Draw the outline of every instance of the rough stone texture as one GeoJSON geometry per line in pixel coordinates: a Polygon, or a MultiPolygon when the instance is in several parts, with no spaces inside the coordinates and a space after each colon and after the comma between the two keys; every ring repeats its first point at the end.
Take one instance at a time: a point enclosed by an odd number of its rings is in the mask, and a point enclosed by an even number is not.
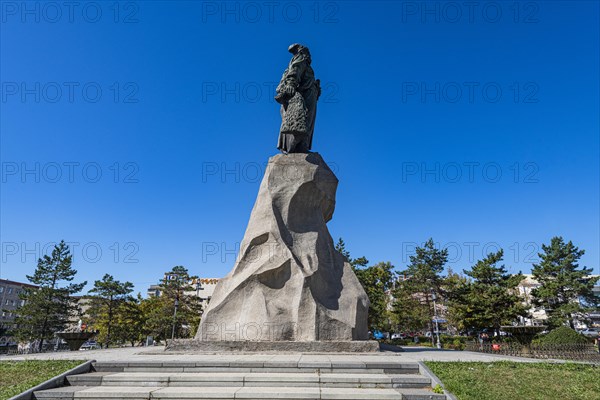
{"type": "Polygon", "coordinates": [[[205,352],[209,353],[220,352],[278,353],[276,354],[290,353],[366,353],[379,351],[379,343],[376,341],[343,341],[345,342],[321,341],[300,342],[284,341],[269,342],[259,341],[212,341],[190,340],[174,340],[169,343],[166,349],[167,351],[194,352],[205,352]]]}
{"type": "Polygon", "coordinates": [[[204,313],[196,338],[203,341],[347,341],[368,339],[367,316],[369,304],[368,298],[350,266],[335,248],[326,224],[333,216],[338,180],[318,153],[275,155],[269,161],[234,268],[217,286],[207,309],[204,313]]]}

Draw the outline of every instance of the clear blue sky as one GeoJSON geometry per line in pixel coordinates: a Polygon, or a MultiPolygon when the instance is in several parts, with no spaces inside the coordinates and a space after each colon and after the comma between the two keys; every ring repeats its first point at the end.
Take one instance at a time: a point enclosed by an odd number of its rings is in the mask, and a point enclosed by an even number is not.
{"type": "Polygon", "coordinates": [[[274,153],[280,120],[278,106],[272,99],[275,85],[289,61],[288,45],[297,41],[310,46],[316,75],[325,87],[319,104],[313,150],[322,154],[340,179],[335,215],[329,226],[333,238],[343,237],[352,255],[405,267],[414,244],[432,237],[439,245],[449,247],[454,270],[466,268],[498,245],[505,249],[505,263],[512,272],[528,272],[542,244],[559,234],[587,251],[581,262],[599,272],[599,4],[595,1],[480,2],[471,9],[459,2],[360,2],[244,2],[81,2],[72,9],[60,2],[8,2],[1,2],[1,231],[2,253],[0,278],[23,281],[48,243],[64,240],[73,243],[78,279],[92,282],[106,273],[134,283],[141,292],[174,265],[183,265],[202,277],[222,277],[231,269],[257,193],[264,164],[274,153]]]}

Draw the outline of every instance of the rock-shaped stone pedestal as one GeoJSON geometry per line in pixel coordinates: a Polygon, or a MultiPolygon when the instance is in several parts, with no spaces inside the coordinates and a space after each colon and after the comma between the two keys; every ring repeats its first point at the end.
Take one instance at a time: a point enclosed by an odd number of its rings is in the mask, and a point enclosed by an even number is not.
{"type": "Polygon", "coordinates": [[[234,268],[216,287],[208,307],[203,316],[195,341],[337,341],[368,340],[367,314],[369,305],[368,298],[350,266],[336,249],[326,224],[333,216],[338,180],[318,153],[302,153],[271,156],[266,170],[234,268]]]}

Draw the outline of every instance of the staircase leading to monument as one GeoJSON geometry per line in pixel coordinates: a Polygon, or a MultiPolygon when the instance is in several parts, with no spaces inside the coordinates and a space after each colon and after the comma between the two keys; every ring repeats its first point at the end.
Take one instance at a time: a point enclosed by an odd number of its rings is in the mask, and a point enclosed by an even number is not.
{"type": "Polygon", "coordinates": [[[446,399],[445,395],[432,392],[430,379],[420,374],[418,363],[391,361],[386,357],[380,360],[370,357],[365,362],[360,355],[343,357],[338,360],[311,355],[297,358],[269,360],[250,356],[235,361],[219,360],[215,355],[204,361],[97,362],[94,366],[95,372],[67,377],[69,386],[34,393],[36,399],[205,399],[257,399],[261,400],[286,399],[314,400],[319,399],[367,400],[400,399],[415,400],[446,399]]]}

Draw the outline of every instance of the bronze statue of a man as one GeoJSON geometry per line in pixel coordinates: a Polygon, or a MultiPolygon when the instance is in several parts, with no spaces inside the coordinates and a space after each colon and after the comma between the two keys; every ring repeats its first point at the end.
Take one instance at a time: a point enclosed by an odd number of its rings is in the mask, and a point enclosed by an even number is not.
{"type": "Polygon", "coordinates": [[[320,81],[315,79],[313,70],[311,66],[311,56],[308,48],[300,44],[293,44],[287,49],[293,56],[277,87],[275,99],[281,106],[282,121],[277,148],[284,153],[306,153],[311,149],[316,113],[317,102],[321,92],[320,81]]]}

